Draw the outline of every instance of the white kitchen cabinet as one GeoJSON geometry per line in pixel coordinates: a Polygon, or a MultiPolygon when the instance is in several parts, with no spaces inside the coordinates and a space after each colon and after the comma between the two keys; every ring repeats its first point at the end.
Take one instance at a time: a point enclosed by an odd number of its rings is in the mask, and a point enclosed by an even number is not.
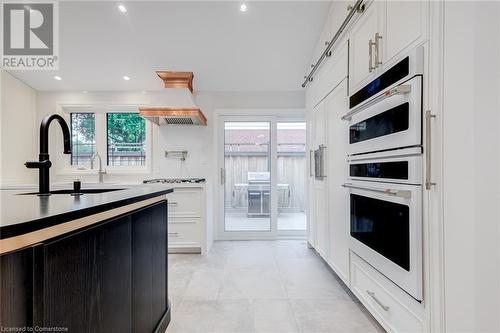
{"type": "Polygon", "coordinates": [[[348,76],[348,46],[347,39],[339,42],[332,56],[326,59],[323,66],[321,68],[316,74],[313,81],[310,85],[306,94],[307,104],[310,105],[316,105],[323,99],[343,80],[348,76]]]}
{"type": "Polygon", "coordinates": [[[363,304],[384,328],[388,332],[424,332],[424,309],[423,305],[415,300],[383,275],[354,253],[350,251],[351,261],[350,289],[363,304]]]}
{"type": "Polygon", "coordinates": [[[317,148],[320,144],[326,144],[325,136],[326,138],[325,109],[324,102],[321,102],[314,108],[313,113],[313,120],[314,124],[313,135],[313,147],[317,148]]]}
{"type": "Polygon", "coordinates": [[[207,209],[206,184],[175,184],[174,191],[167,196],[168,202],[168,239],[169,253],[197,253],[206,254],[210,247],[210,241],[209,237],[211,225],[209,225],[207,217],[207,209]]]}
{"type": "Polygon", "coordinates": [[[314,202],[314,192],[313,188],[314,182],[314,159],[312,154],[314,147],[314,110],[310,110],[307,115],[307,138],[308,154],[307,158],[309,163],[308,164],[308,178],[307,182],[308,186],[307,207],[307,236],[309,245],[313,247],[316,245],[316,230],[315,225],[314,202]]]}
{"type": "Polygon", "coordinates": [[[428,23],[429,1],[375,1],[367,5],[364,12],[356,19],[349,33],[350,52],[349,61],[350,93],[353,93],[369,82],[376,74],[393,65],[393,60],[411,48],[423,43],[428,37],[428,23]]]}
{"type": "Polygon", "coordinates": [[[392,59],[409,48],[415,46],[420,42],[424,40],[427,35],[427,24],[429,1],[385,1],[382,6],[382,10],[385,26],[383,29],[381,42],[381,61],[385,64],[390,63],[392,59]]]}
{"type": "Polygon", "coordinates": [[[328,130],[327,147],[327,157],[328,213],[328,224],[329,228],[330,250],[328,256],[328,261],[332,267],[342,280],[347,284],[349,283],[349,247],[348,240],[349,232],[348,203],[346,189],[342,187],[346,180],[347,174],[346,151],[348,132],[346,121],[341,120],[341,116],[347,112],[348,95],[347,88],[347,80],[344,79],[325,99],[326,121],[328,130]]]}
{"type": "MultiPolygon", "coordinates": [[[[329,250],[329,242],[327,216],[327,186],[326,178],[322,179],[315,179],[313,176],[311,181],[312,185],[313,198],[311,208],[314,220],[315,236],[315,249],[325,258],[327,257],[329,250]]],[[[313,110],[313,137],[311,149],[316,150],[321,145],[326,145],[326,122],[325,105],[324,101],[316,106],[313,110]]]]}
{"type": "Polygon", "coordinates": [[[373,51],[375,52],[374,46],[370,43],[374,43],[375,34],[379,28],[379,21],[380,15],[379,11],[380,3],[376,1],[368,5],[367,4],[364,13],[354,15],[360,15],[352,27],[349,34],[349,63],[350,91],[355,91],[373,73],[375,68],[373,51]]]}

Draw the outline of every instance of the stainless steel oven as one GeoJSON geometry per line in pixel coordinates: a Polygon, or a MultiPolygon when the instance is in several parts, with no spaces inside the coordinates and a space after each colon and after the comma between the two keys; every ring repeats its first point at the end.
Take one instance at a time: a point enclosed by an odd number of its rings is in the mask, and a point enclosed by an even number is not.
{"type": "Polygon", "coordinates": [[[421,146],[422,142],[422,84],[423,48],[417,48],[393,66],[377,77],[364,87],[350,96],[350,111],[341,118],[347,120],[349,129],[348,146],[348,154],[361,154],[371,152],[382,151],[399,148],[421,146]]]}

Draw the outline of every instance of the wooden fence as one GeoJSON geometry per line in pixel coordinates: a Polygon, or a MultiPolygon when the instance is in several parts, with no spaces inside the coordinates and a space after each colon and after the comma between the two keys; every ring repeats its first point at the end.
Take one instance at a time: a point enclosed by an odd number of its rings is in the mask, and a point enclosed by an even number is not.
{"type": "MultiPolygon", "coordinates": [[[[305,207],[306,171],[306,159],[304,154],[278,154],[277,163],[277,184],[289,184],[289,197],[286,191],[278,191],[278,207],[280,211],[289,211],[291,212],[304,211],[305,207]]],[[[269,171],[268,164],[268,157],[256,155],[230,155],[225,157],[226,182],[225,187],[225,205],[226,209],[245,210],[247,206],[247,194],[246,189],[238,186],[237,184],[248,184],[247,177],[249,171],[254,172],[269,171]]]]}

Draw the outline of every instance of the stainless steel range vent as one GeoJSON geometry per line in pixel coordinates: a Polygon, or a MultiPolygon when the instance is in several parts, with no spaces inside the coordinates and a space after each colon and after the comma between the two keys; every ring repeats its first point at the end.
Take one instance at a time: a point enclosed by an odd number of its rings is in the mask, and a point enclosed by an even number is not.
{"type": "Polygon", "coordinates": [[[173,118],[165,117],[164,120],[166,124],[171,125],[194,125],[194,123],[192,119],[190,118],[173,118]]]}

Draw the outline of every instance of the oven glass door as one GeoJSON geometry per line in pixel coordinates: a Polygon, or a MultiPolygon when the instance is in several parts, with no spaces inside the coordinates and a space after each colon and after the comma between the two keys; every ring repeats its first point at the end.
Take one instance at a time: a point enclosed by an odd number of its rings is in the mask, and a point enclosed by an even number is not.
{"type": "Polygon", "coordinates": [[[411,89],[409,93],[388,97],[372,105],[352,116],[349,122],[349,153],[352,154],[380,151],[397,148],[417,146],[421,145],[421,129],[422,123],[421,96],[421,76],[417,76],[412,79],[404,83],[404,85],[410,85],[411,89]]]}
{"type": "Polygon", "coordinates": [[[353,181],[344,185],[349,189],[348,193],[350,206],[350,249],[411,295],[418,300],[422,300],[422,228],[422,211],[421,186],[399,184],[353,181]]]}
{"type": "Polygon", "coordinates": [[[409,206],[403,204],[395,203],[356,194],[350,194],[350,211],[351,215],[350,228],[351,236],[385,257],[407,271],[410,269],[410,225],[409,206]]]}
{"type": "Polygon", "coordinates": [[[349,157],[349,178],[353,180],[361,180],[383,182],[403,183],[419,185],[423,183],[422,168],[422,157],[420,148],[413,148],[402,150],[395,150],[387,152],[357,155],[349,157]]]}

